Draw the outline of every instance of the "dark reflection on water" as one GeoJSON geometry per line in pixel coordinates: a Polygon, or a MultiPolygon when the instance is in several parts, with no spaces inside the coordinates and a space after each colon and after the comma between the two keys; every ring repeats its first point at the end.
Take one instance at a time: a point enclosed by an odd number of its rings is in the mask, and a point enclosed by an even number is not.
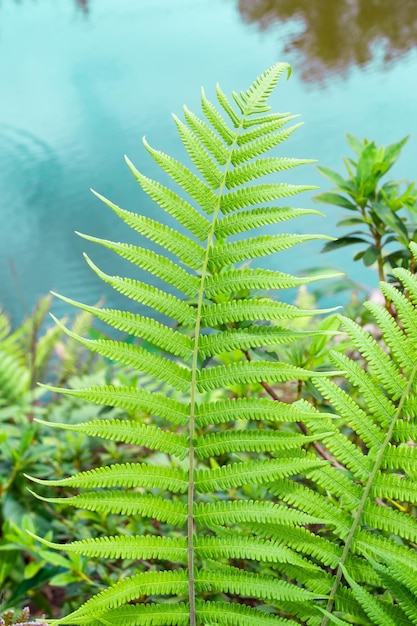
{"type": "Polygon", "coordinates": [[[389,66],[417,46],[417,0],[296,0],[239,0],[238,8],[243,19],[249,23],[258,23],[262,31],[276,24],[292,21],[301,27],[295,34],[289,36],[283,51],[294,56],[294,63],[301,72],[303,79],[309,82],[323,82],[331,73],[346,76],[352,66],[364,67],[374,60],[378,60],[381,69],[389,66]]]}

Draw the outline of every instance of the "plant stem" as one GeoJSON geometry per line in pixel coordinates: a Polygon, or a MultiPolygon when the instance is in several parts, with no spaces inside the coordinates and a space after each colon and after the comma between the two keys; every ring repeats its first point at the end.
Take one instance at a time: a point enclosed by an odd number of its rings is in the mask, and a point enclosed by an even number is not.
{"type": "Polygon", "coordinates": [[[194,444],[196,425],[197,374],[199,367],[199,340],[201,329],[201,315],[204,298],[205,280],[207,275],[211,249],[214,244],[216,223],[220,210],[221,200],[226,184],[227,173],[232,163],[231,159],[240,133],[243,127],[245,116],[241,120],[240,126],[236,130],[234,141],[230,148],[229,157],[226,163],[219,189],[216,205],[214,209],[210,231],[207,238],[205,255],[201,271],[200,285],[197,300],[196,321],[194,339],[194,343],[191,372],[190,411],[189,434],[189,478],[187,504],[187,530],[189,593],[189,611],[190,619],[189,626],[196,626],[195,587],[195,557],[194,542],[195,524],[193,512],[195,497],[195,481],[194,476],[196,463],[195,448],[194,444]]]}

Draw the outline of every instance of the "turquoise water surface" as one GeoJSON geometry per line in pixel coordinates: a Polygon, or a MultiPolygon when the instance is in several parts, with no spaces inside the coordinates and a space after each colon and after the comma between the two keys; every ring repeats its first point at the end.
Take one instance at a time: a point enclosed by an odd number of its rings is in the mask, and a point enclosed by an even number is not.
{"type": "MultiPolygon", "coordinates": [[[[283,155],[311,158],[339,170],[348,151],[343,135],[346,131],[386,144],[412,134],[392,175],[401,178],[417,179],[417,2],[368,0],[245,1],[229,0],[150,0],[142,2],[127,0],[66,1],[48,0],[3,0],[0,5],[0,302],[17,324],[40,296],[52,290],[93,305],[104,294],[107,306],[133,306],[105,286],[83,262],[83,250],[105,271],[116,274],[127,271],[131,277],[146,277],[106,251],[75,236],[75,230],[105,238],[134,241],[134,234],[88,191],[92,187],[127,209],[157,216],[157,209],[143,194],[122,160],[126,153],[140,170],[153,178],[160,175],[140,141],[144,134],[152,145],[179,158],[184,157],[170,113],[180,113],[183,104],[198,112],[201,85],[212,98],[215,82],[220,82],[224,91],[246,89],[256,76],[279,59],[294,65],[290,82],[281,82],[272,99],[273,109],[300,113],[305,124],[281,149],[283,155]]],[[[269,267],[297,273],[311,266],[338,266],[359,282],[376,287],[376,273],[353,263],[351,249],[320,256],[320,244],[312,243],[266,260],[269,267]]],[[[297,232],[317,232],[336,235],[335,224],[344,210],[325,206],[327,218],[311,217],[291,226],[297,232]]],[[[311,165],[286,175],[286,181],[329,187],[311,165]]],[[[293,206],[312,206],[312,193],[295,198],[293,206]]],[[[66,311],[62,303],[56,302],[53,310],[59,315],[66,311]]]]}

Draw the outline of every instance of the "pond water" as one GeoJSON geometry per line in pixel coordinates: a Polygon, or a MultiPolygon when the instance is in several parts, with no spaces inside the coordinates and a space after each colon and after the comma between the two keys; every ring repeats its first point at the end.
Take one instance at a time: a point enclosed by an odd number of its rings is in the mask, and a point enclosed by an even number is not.
{"type": "MultiPolygon", "coordinates": [[[[125,153],[147,175],[159,177],[140,140],[145,133],[150,144],[182,159],[182,153],[170,112],[180,113],[183,103],[197,112],[201,84],[211,96],[217,80],[225,91],[246,89],[258,74],[280,59],[293,65],[293,74],[289,82],[282,81],[271,99],[274,109],[301,113],[305,125],[283,146],[284,155],[318,159],[321,164],[342,170],[342,157],[349,153],[344,137],[345,131],[386,144],[412,134],[392,175],[399,178],[417,179],[417,3],[413,0],[214,0],[150,0],[141,2],[105,0],[2,0],[0,4],[0,240],[0,302],[17,324],[40,296],[54,290],[92,305],[105,293],[107,306],[125,307],[130,305],[104,285],[86,265],[81,254],[84,250],[108,273],[124,272],[126,266],[106,251],[75,236],[75,230],[105,238],[134,241],[132,233],[88,191],[91,186],[125,208],[156,216],[155,207],[141,192],[122,160],[125,153]]],[[[344,269],[355,281],[376,287],[376,273],[352,262],[351,249],[320,255],[321,244],[313,243],[267,260],[268,266],[296,273],[313,266],[335,266],[344,269]]],[[[296,225],[297,232],[319,232],[336,235],[335,224],[344,211],[326,206],[327,218],[309,217],[296,225]]],[[[306,166],[286,177],[288,181],[329,187],[313,166],[306,166]]],[[[313,194],[302,194],[293,205],[310,207],[313,194]]],[[[56,302],[53,309],[59,316],[65,312],[64,304],[56,302]]]]}

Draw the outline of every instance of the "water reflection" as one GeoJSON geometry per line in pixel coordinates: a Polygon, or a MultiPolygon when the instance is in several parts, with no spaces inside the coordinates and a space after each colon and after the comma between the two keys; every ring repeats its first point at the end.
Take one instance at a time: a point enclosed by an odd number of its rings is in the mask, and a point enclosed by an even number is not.
{"type": "Polygon", "coordinates": [[[417,0],[325,0],[247,0],[239,0],[238,7],[241,15],[247,23],[258,23],[262,31],[277,23],[292,22],[299,29],[291,34],[284,48],[284,53],[292,53],[304,79],[311,82],[322,81],[331,74],[346,76],[352,66],[364,67],[373,60],[377,60],[379,65],[384,68],[417,46],[417,0]]]}

